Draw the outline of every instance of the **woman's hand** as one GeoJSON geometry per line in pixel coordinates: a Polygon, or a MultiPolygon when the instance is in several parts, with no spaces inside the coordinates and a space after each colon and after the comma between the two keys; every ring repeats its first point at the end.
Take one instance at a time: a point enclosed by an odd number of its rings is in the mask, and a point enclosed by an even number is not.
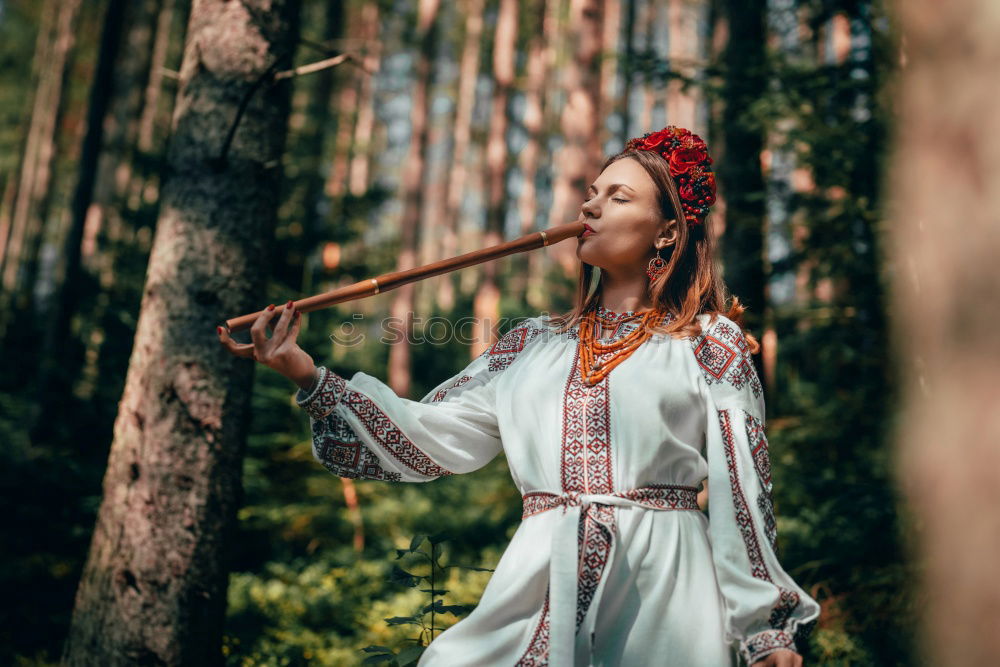
{"type": "Polygon", "coordinates": [[[803,663],[802,657],[796,652],[786,649],[780,649],[753,663],[751,667],[802,667],[803,663]]]}
{"type": "Polygon", "coordinates": [[[295,311],[293,302],[289,300],[273,329],[271,337],[267,338],[265,332],[266,328],[271,328],[274,307],[273,303],[259,315],[250,328],[252,343],[246,344],[238,343],[231,338],[227,329],[221,326],[217,327],[220,343],[235,356],[253,359],[289,378],[305,391],[311,388],[315,380],[316,368],[313,358],[296,344],[296,340],[300,327],[301,313],[295,311]]]}

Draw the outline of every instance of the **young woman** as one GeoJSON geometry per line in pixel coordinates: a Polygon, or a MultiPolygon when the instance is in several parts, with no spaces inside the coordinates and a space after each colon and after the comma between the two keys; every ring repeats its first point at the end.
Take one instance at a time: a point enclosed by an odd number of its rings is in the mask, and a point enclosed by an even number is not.
{"type": "Polygon", "coordinates": [[[235,354],[250,356],[288,376],[302,388],[295,397],[311,418],[314,456],[335,475],[414,483],[477,470],[503,450],[523,500],[523,518],[474,611],[433,640],[418,663],[422,666],[553,665],[721,667],[743,662],[753,666],[799,667],[799,650],[819,616],[819,607],[782,568],[775,554],[775,529],[762,391],[751,357],[760,346],[741,326],[743,308],[735,297],[728,309],[725,286],[716,270],[706,215],[715,198],[715,182],[704,141],[686,130],[671,126],[628,142],[624,150],[607,160],[581,208],[588,228],[577,241],[581,263],[575,307],[559,317],[531,317],[418,402],[399,397],[382,381],[360,371],[348,380],[315,363],[295,342],[301,315],[286,308],[268,340],[264,314],[252,328],[253,344],[236,345],[223,330],[219,339],[235,354]],[[697,485],[708,477],[708,515],[699,509],[697,485]]]}

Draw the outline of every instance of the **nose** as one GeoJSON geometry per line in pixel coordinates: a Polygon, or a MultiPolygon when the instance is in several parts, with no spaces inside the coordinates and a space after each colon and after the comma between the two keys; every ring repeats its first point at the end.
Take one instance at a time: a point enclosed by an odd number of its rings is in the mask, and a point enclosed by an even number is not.
{"type": "Polygon", "coordinates": [[[588,201],[583,202],[581,206],[581,212],[584,217],[597,217],[597,213],[599,213],[599,209],[595,205],[596,196],[588,201]]]}

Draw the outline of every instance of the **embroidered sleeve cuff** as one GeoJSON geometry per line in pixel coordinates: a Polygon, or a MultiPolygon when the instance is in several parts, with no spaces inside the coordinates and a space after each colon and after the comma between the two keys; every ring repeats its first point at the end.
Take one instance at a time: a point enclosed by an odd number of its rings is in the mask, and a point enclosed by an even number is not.
{"type": "Polygon", "coordinates": [[[297,404],[307,412],[313,419],[321,420],[332,412],[340,400],[344,392],[346,381],[340,376],[323,366],[318,366],[317,371],[317,381],[312,390],[308,393],[301,389],[297,391],[295,398],[297,404]]]}
{"type": "Polygon", "coordinates": [[[755,662],[778,650],[785,649],[798,652],[792,635],[782,630],[769,629],[755,634],[749,637],[741,643],[741,652],[746,661],[746,665],[751,665],[755,662]]]}

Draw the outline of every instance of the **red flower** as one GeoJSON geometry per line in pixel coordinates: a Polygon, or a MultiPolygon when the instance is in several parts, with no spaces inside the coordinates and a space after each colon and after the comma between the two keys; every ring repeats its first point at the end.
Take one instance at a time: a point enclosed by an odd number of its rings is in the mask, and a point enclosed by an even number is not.
{"type": "Polygon", "coordinates": [[[646,150],[655,150],[665,143],[669,143],[673,136],[673,130],[669,127],[654,133],[642,139],[641,149],[646,150]]]}
{"type": "Polygon", "coordinates": [[[669,169],[671,176],[676,177],[687,172],[690,169],[707,159],[708,155],[704,148],[688,148],[681,146],[674,150],[669,157],[669,169]]]}

